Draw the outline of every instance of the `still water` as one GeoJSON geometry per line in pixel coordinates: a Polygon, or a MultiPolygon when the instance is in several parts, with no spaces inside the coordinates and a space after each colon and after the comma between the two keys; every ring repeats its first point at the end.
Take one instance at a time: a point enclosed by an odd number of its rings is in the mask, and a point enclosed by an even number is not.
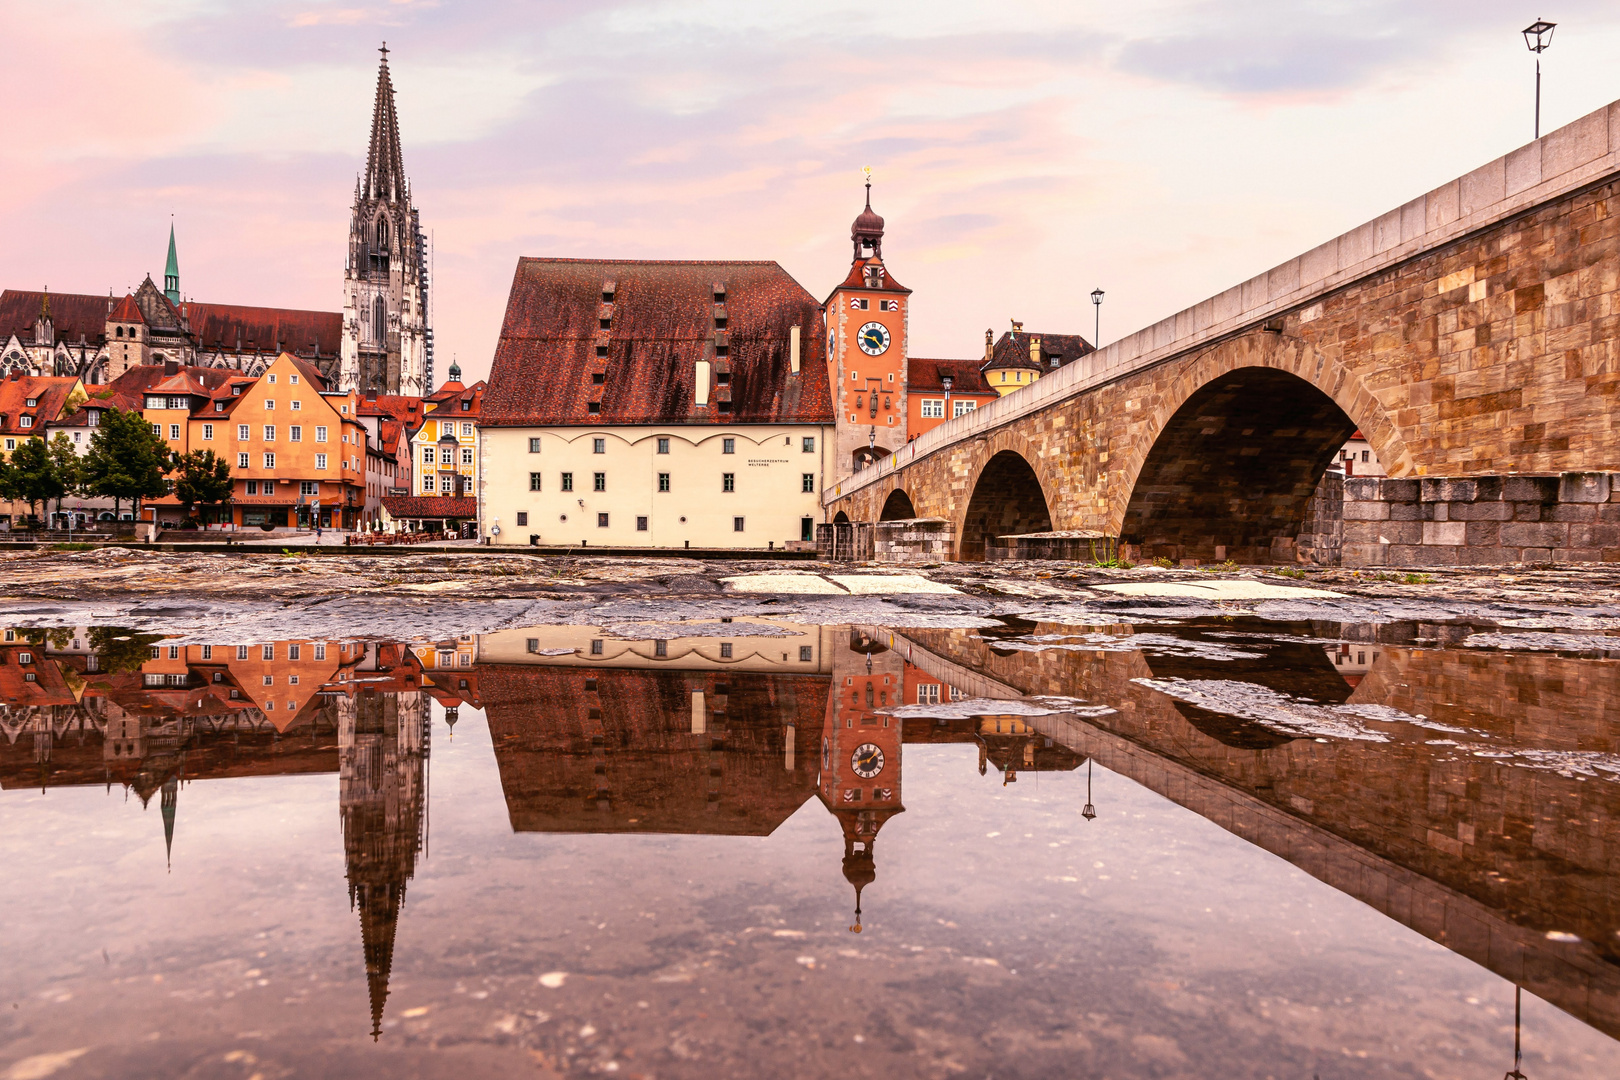
{"type": "Polygon", "coordinates": [[[99,629],[5,631],[0,651],[0,904],[0,1077],[565,1076],[682,1077],[1496,1077],[1517,1066],[1527,1078],[1620,1077],[1620,654],[1615,637],[1474,636],[1461,627],[1280,625],[1238,619],[1136,627],[1013,623],[981,630],[899,630],[741,621],[625,628],[547,627],[437,642],[194,640],[99,629]]]}

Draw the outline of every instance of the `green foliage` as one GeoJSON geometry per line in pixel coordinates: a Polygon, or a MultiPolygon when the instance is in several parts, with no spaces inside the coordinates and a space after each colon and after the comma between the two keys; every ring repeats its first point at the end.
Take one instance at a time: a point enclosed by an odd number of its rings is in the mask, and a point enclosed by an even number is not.
{"type": "Polygon", "coordinates": [[[1164,569],[1174,568],[1174,564],[1170,558],[1162,557],[1157,557],[1152,560],[1152,565],[1157,568],[1164,569]]]}
{"type": "Polygon", "coordinates": [[[136,634],[119,628],[100,627],[90,629],[88,637],[90,646],[96,654],[101,671],[109,674],[137,671],[150,657],[150,647],[162,640],[161,635],[149,634],[136,634]]]}
{"type": "Polygon", "coordinates": [[[1304,570],[1291,568],[1284,568],[1274,572],[1276,576],[1297,579],[1305,579],[1307,576],[1304,570]]]}
{"type": "Polygon", "coordinates": [[[96,546],[89,543],[70,542],[51,545],[51,550],[68,552],[88,550],[96,546]]]}
{"type": "Polygon", "coordinates": [[[227,459],[216,456],[213,450],[199,450],[183,455],[173,454],[170,463],[172,469],[178,473],[175,484],[175,495],[185,510],[185,516],[190,518],[194,505],[212,506],[229,499],[232,491],[231,469],[227,459]]]}
{"type": "Polygon", "coordinates": [[[83,460],[83,488],[87,494],[114,498],[116,511],[119,501],[130,501],[138,517],[141,499],[160,497],[167,492],[164,475],[170,456],[167,445],[139,412],[110,408],[103,413],[100,424],[92,436],[90,448],[83,460]]]}
{"type": "Polygon", "coordinates": [[[31,516],[35,516],[35,508],[37,504],[59,498],[65,493],[66,486],[56,470],[50,453],[42,439],[28,438],[21,441],[0,469],[0,496],[10,500],[28,502],[31,516]]]}
{"type": "Polygon", "coordinates": [[[1199,568],[1201,570],[1208,573],[1231,572],[1241,569],[1240,565],[1233,560],[1229,559],[1222,563],[1206,565],[1199,568]]]}
{"type": "Polygon", "coordinates": [[[1403,582],[1408,585],[1427,584],[1433,582],[1433,575],[1426,573],[1409,573],[1404,576],[1403,582]]]}

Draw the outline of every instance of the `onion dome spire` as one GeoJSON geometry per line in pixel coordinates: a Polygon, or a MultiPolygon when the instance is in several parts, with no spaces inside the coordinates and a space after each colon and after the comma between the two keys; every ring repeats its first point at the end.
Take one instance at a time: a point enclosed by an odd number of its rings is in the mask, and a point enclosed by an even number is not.
{"type": "Polygon", "coordinates": [[[870,166],[863,169],[865,177],[866,201],[864,211],[853,221],[851,236],[856,260],[872,257],[881,259],[881,248],[884,229],[884,219],[873,211],[870,204],[871,174],[870,166]]]}

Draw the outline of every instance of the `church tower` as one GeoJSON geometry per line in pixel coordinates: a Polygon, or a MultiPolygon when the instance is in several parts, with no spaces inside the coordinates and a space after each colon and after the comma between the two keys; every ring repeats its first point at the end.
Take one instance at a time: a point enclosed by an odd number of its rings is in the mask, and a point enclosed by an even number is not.
{"type": "Polygon", "coordinates": [[[853,262],[848,276],[833,292],[826,305],[828,368],[833,378],[832,397],[836,411],[835,476],[840,480],[907,443],[906,389],[910,292],[890,276],[882,258],[884,219],[870,208],[870,175],[868,171],[865,208],[852,224],[853,262]]]}
{"type": "Polygon", "coordinates": [[[364,174],[357,179],[344,284],[344,319],[338,389],[374,390],[385,394],[424,395],[432,389],[432,337],[427,318],[428,282],[425,241],[404,172],[394,95],[384,44],[379,69],[368,157],[364,174]]]}

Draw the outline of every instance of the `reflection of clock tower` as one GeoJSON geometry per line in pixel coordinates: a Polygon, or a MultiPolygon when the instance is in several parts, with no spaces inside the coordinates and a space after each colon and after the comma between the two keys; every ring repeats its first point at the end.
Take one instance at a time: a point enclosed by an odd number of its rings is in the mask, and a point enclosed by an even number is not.
{"type": "Polygon", "coordinates": [[[834,290],[826,305],[828,333],[829,371],[834,381],[832,397],[837,411],[835,474],[840,480],[862,467],[874,451],[877,458],[907,443],[906,379],[910,290],[895,282],[882,261],[883,218],[872,211],[868,178],[866,207],[851,226],[854,258],[849,276],[834,290]]]}
{"type": "Polygon", "coordinates": [[[847,643],[841,641],[834,651],[833,676],[821,745],[819,795],[840,823],[844,839],[843,873],[855,888],[855,932],[860,932],[861,890],[876,878],[873,848],[876,835],[886,820],[905,809],[901,803],[901,720],[875,711],[903,702],[904,660],[864,630],[852,629],[847,643]]]}

